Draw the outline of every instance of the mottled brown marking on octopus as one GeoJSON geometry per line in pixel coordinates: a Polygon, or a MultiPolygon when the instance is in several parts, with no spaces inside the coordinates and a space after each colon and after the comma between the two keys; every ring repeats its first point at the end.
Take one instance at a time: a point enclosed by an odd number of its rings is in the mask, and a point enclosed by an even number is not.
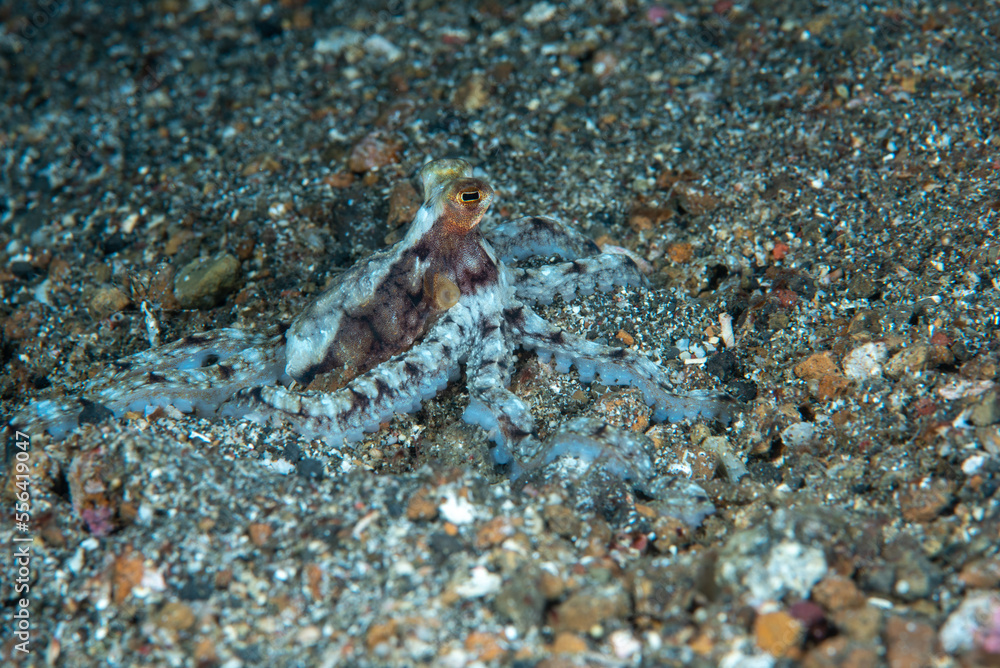
{"type": "Polygon", "coordinates": [[[372,298],[365,305],[343,315],[337,335],[321,362],[311,367],[296,380],[310,385],[317,375],[337,370],[345,383],[412,347],[436,321],[441,314],[456,303],[461,293],[452,268],[458,261],[454,254],[468,254],[473,247],[480,249],[478,233],[466,243],[453,243],[440,239],[449,237],[438,230],[437,234],[432,233],[402,256],[376,288],[372,298]],[[416,267],[421,258],[432,258],[424,275],[417,274],[416,267]]]}
{"type": "Polygon", "coordinates": [[[381,378],[375,377],[373,381],[380,396],[392,396],[394,393],[391,387],[381,378]]]}
{"type": "Polygon", "coordinates": [[[152,372],[148,372],[146,380],[150,383],[162,383],[168,380],[165,376],[152,372]]]}
{"type": "Polygon", "coordinates": [[[524,308],[519,306],[512,309],[504,309],[504,318],[510,323],[516,327],[524,325],[524,308]]]}
{"type": "Polygon", "coordinates": [[[370,400],[367,396],[351,388],[350,389],[353,399],[345,414],[349,415],[360,410],[364,410],[368,407],[370,400]]]}
{"type": "Polygon", "coordinates": [[[217,367],[217,371],[220,378],[224,380],[229,380],[233,375],[233,370],[231,367],[224,364],[219,364],[217,367]]]}

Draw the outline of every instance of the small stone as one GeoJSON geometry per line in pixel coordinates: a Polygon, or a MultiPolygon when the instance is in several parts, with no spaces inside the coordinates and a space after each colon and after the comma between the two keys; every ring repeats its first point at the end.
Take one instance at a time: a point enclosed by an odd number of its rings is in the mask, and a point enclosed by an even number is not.
{"type": "Polygon", "coordinates": [[[952,495],[951,484],[947,481],[939,478],[932,481],[928,484],[924,481],[919,481],[908,484],[897,493],[898,504],[902,511],[903,517],[907,522],[929,522],[938,517],[945,508],[951,503],[952,495]]]}
{"type": "Polygon", "coordinates": [[[810,651],[804,658],[802,664],[803,668],[876,668],[879,664],[879,654],[870,647],[860,646],[850,638],[843,636],[838,636],[824,641],[810,651]]]}
{"type": "Polygon", "coordinates": [[[864,604],[866,599],[853,580],[839,575],[828,575],[812,588],[812,599],[829,611],[838,611],[846,609],[858,608],[864,604]]]}
{"type": "Polygon", "coordinates": [[[198,640],[193,651],[193,655],[196,665],[203,666],[215,664],[218,660],[215,648],[215,641],[209,638],[205,637],[198,640]]]}
{"type": "Polygon", "coordinates": [[[351,171],[357,173],[363,173],[395,163],[399,161],[399,153],[403,143],[380,130],[375,130],[364,137],[353,147],[349,159],[348,166],[351,171]]]}
{"type": "Polygon", "coordinates": [[[375,623],[369,626],[365,639],[366,645],[369,651],[373,650],[377,646],[391,641],[396,634],[398,624],[396,620],[391,620],[381,623],[375,623]]]}
{"type": "Polygon", "coordinates": [[[679,182],[674,191],[683,210],[689,214],[695,216],[711,212],[719,206],[719,198],[707,188],[690,182],[679,182]]]}
{"type": "Polygon", "coordinates": [[[352,172],[338,172],[326,176],[322,179],[323,183],[332,187],[340,189],[346,188],[352,185],[355,177],[352,172]]]}
{"type": "Polygon", "coordinates": [[[242,262],[252,258],[255,247],[255,243],[253,239],[245,238],[237,243],[236,248],[236,257],[242,262]]]}
{"type": "Polygon", "coordinates": [[[431,490],[424,488],[417,491],[410,500],[406,512],[407,519],[414,521],[430,521],[436,519],[439,513],[438,506],[435,500],[433,499],[431,490]]]}
{"type": "Polygon", "coordinates": [[[133,555],[131,549],[127,548],[122,554],[115,559],[112,571],[112,599],[117,606],[123,603],[129,596],[133,588],[141,583],[145,571],[143,563],[144,561],[141,555],[133,555]]]}
{"type": "Polygon", "coordinates": [[[630,613],[629,597],[619,584],[614,584],[596,588],[591,588],[575,593],[553,611],[551,624],[557,633],[561,631],[592,632],[599,629],[608,621],[627,617],[630,613]]]}
{"type": "Polygon", "coordinates": [[[905,349],[895,354],[887,363],[885,369],[886,375],[892,378],[897,379],[907,372],[911,373],[922,371],[926,366],[930,346],[916,345],[905,349]]]}
{"type": "Polygon", "coordinates": [[[192,627],[195,622],[195,616],[191,608],[187,604],[180,602],[172,601],[165,604],[159,612],[157,616],[157,625],[163,628],[176,631],[183,631],[192,627]]]}
{"type": "Polygon", "coordinates": [[[723,436],[711,436],[702,441],[701,448],[714,457],[724,472],[727,480],[734,484],[749,473],[746,465],[733,449],[727,438],[723,436]]]}
{"type": "Polygon", "coordinates": [[[848,283],[848,294],[854,299],[866,299],[870,298],[877,293],[879,289],[870,276],[862,273],[858,273],[853,275],[848,283]]]}
{"type": "Polygon", "coordinates": [[[658,207],[638,206],[634,207],[629,217],[629,225],[634,231],[639,232],[650,230],[654,227],[664,223],[675,215],[675,211],[671,208],[665,207],[658,207]]]}
{"type": "Polygon", "coordinates": [[[89,307],[92,313],[97,317],[102,318],[125,309],[131,302],[129,296],[123,291],[116,287],[101,287],[90,300],[89,307]]]}
{"type": "Polygon", "coordinates": [[[898,616],[891,616],[886,624],[885,640],[887,647],[887,657],[890,668],[922,668],[928,665],[927,661],[933,654],[935,635],[934,629],[926,623],[908,619],[898,616]]]}
{"type": "Polygon", "coordinates": [[[567,632],[563,632],[556,635],[551,648],[552,652],[556,653],[571,654],[579,654],[588,651],[588,646],[585,639],[574,633],[567,632]]]}
{"type": "Polygon", "coordinates": [[[971,421],[978,427],[985,427],[1000,422],[1000,392],[994,389],[984,394],[983,399],[973,407],[971,415],[971,421]]]}
{"type": "Polygon", "coordinates": [[[615,334],[615,338],[623,343],[627,346],[633,346],[635,343],[635,339],[629,333],[621,329],[615,334]]]}
{"type": "Polygon", "coordinates": [[[174,295],[183,308],[209,308],[220,304],[237,286],[240,266],[239,262],[233,255],[223,253],[210,258],[198,258],[181,269],[174,280],[174,295]]]}
{"type": "Polygon", "coordinates": [[[832,620],[837,628],[845,635],[860,643],[874,642],[879,636],[882,629],[882,614],[879,608],[869,605],[864,605],[858,608],[850,609],[844,609],[832,615],[832,620]]]}
{"type": "Polygon", "coordinates": [[[763,650],[776,657],[793,656],[797,653],[804,631],[802,624],[786,612],[782,611],[777,611],[756,616],[754,624],[754,632],[757,645],[763,650]]]}
{"type": "MultiPolygon", "coordinates": [[[[528,634],[531,630],[542,625],[547,598],[542,585],[544,571],[529,563],[527,566],[515,569],[511,577],[507,578],[495,598],[495,609],[499,615],[512,624],[523,634],[528,634]]],[[[503,550],[504,555],[511,552],[507,550],[503,550]]]]}
{"type": "Polygon", "coordinates": [[[452,101],[453,106],[458,110],[467,113],[471,113],[482,109],[489,103],[490,97],[489,83],[482,74],[472,74],[465,79],[455,90],[452,101]]]}
{"type": "Polygon", "coordinates": [[[881,365],[887,355],[887,345],[882,342],[868,342],[854,349],[844,357],[843,368],[846,377],[856,380],[863,381],[881,374],[881,365]]]}
{"type": "Polygon", "coordinates": [[[955,654],[972,651],[978,633],[981,637],[984,631],[983,626],[1000,613],[1000,596],[995,592],[969,592],[961,603],[948,617],[941,629],[939,635],[940,642],[943,650],[949,654],[955,654]]]}
{"type": "Polygon", "coordinates": [[[667,245],[665,251],[666,255],[672,262],[680,264],[687,264],[694,258],[694,249],[692,244],[688,243],[672,243],[667,245]]]}
{"type": "Polygon", "coordinates": [[[817,399],[823,401],[836,398],[845,395],[849,390],[851,383],[849,379],[839,374],[831,374],[821,378],[819,382],[817,393],[817,399]]]}
{"type": "Polygon", "coordinates": [[[410,222],[414,219],[421,204],[421,199],[415,188],[409,180],[404,180],[396,183],[390,192],[389,201],[388,226],[395,227],[410,222]]]}
{"type": "Polygon", "coordinates": [[[476,549],[486,549],[501,544],[504,540],[513,535],[515,531],[508,518],[503,516],[496,516],[478,530],[475,543],[476,549]]]}
{"type": "Polygon", "coordinates": [[[534,3],[524,15],[523,19],[526,24],[531,27],[537,27],[552,20],[556,14],[557,8],[554,4],[543,1],[534,3]]]}
{"type": "Polygon", "coordinates": [[[573,538],[579,536],[582,528],[582,523],[577,513],[563,505],[559,504],[550,504],[545,506],[542,513],[548,527],[551,531],[564,538],[573,538]]]}
{"type": "Polygon", "coordinates": [[[296,642],[301,645],[306,646],[312,646],[322,638],[322,630],[318,627],[314,625],[309,625],[302,628],[295,634],[296,642]]]}
{"type": "Polygon", "coordinates": [[[248,533],[252,543],[257,547],[263,547],[267,545],[273,533],[273,528],[267,523],[256,522],[249,525],[248,533]]]}
{"type": "Polygon", "coordinates": [[[662,553],[668,553],[672,547],[682,545],[690,540],[690,529],[684,522],[677,518],[666,516],[660,516],[653,523],[652,528],[655,533],[656,538],[653,544],[656,549],[662,553]]]}
{"type": "Polygon", "coordinates": [[[479,660],[487,663],[500,659],[505,653],[498,638],[495,634],[477,631],[472,631],[466,638],[464,644],[466,650],[476,655],[479,660]]]}
{"type": "Polygon", "coordinates": [[[822,352],[813,354],[805,360],[801,362],[794,367],[794,372],[796,376],[805,380],[815,380],[831,374],[839,374],[839,369],[834,361],[830,352],[822,352]]]}
{"type": "Polygon", "coordinates": [[[562,596],[566,589],[566,584],[562,577],[546,571],[542,571],[538,583],[540,591],[547,601],[552,601],[556,600],[562,596]]]}
{"type": "Polygon", "coordinates": [[[1000,589],[1000,557],[978,559],[968,563],[963,567],[958,578],[970,589],[1000,589]]]}

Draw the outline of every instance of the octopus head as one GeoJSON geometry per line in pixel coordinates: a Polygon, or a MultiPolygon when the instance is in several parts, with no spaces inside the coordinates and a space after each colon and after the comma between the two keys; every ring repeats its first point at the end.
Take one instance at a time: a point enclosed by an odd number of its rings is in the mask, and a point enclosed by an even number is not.
{"type": "Polygon", "coordinates": [[[462,236],[476,228],[489,208],[494,198],[494,192],[491,186],[484,180],[472,177],[472,165],[466,161],[459,159],[443,159],[429,162],[419,171],[424,191],[424,207],[433,210],[432,218],[436,221],[435,225],[444,228],[441,231],[462,236]]]}

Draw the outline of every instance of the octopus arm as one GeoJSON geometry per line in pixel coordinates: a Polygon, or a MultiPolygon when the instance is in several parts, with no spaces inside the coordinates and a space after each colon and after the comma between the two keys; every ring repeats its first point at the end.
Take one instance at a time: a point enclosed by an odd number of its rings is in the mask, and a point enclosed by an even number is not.
{"type": "Polygon", "coordinates": [[[84,399],[37,401],[28,406],[27,412],[14,420],[15,424],[30,423],[60,438],[86,420],[84,411],[89,406],[98,405],[118,418],[130,411],[150,413],[155,407],[171,405],[182,412],[195,412],[204,416],[214,414],[219,405],[243,387],[270,384],[287,379],[283,371],[285,361],[282,337],[267,337],[227,328],[190,336],[167,345],[136,354],[116,362],[104,373],[88,382],[81,395],[84,399]]]}
{"type": "Polygon", "coordinates": [[[470,355],[467,364],[469,403],[463,415],[464,422],[479,426],[488,432],[495,445],[491,453],[496,464],[509,467],[512,474],[516,476],[520,471],[520,462],[530,457],[532,447],[536,442],[534,438],[534,425],[529,406],[507,388],[510,381],[510,360],[514,359],[514,346],[509,330],[509,326],[497,312],[492,317],[482,316],[479,327],[481,332],[478,344],[470,355]]]}
{"type": "Polygon", "coordinates": [[[642,392],[647,403],[654,407],[653,420],[658,421],[679,421],[683,419],[701,417],[729,421],[737,408],[736,400],[726,395],[710,392],[678,393],[668,379],[666,370],[650,360],[628,349],[614,348],[588,340],[551,325],[525,306],[515,311],[514,326],[519,332],[522,346],[535,351],[543,361],[554,359],[558,371],[565,372],[575,365],[583,382],[590,382],[597,378],[606,385],[625,385],[635,387],[642,392]]]}
{"type": "Polygon", "coordinates": [[[433,326],[423,341],[408,351],[393,357],[351,381],[342,389],[332,392],[300,392],[276,386],[255,387],[242,390],[220,407],[220,415],[248,418],[255,421],[282,420],[307,437],[323,439],[333,447],[360,440],[366,431],[375,431],[380,423],[397,414],[419,410],[422,401],[433,397],[459,375],[461,360],[467,355],[466,334],[471,323],[469,315],[460,305],[452,309],[433,326]]]}
{"type": "Polygon", "coordinates": [[[600,250],[596,243],[569,225],[557,219],[537,216],[530,216],[515,220],[484,227],[483,234],[496,252],[499,259],[504,262],[536,256],[549,256],[558,255],[567,261],[599,254],[600,250]]]}
{"type": "Polygon", "coordinates": [[[535,459],[528,465],[529,469],[545,466],[561,458],[573,457],[586,466],[597,466],[623,481],[631,482],[642,489],[649,480],[653,469],[652,460],[648,452],[648,439],[643,435],[614,428],[599,420],[583,417],[569,421],[548,439],[535,459]]]}
{"type": "Polygon", "coordinates": [[[617,286],[647,286],[648,282],[634,262],[628,256],[617,254],[601,254],[593,256],[534,268],[512,268],[517,297],[522,300],[549,304],[557,293],[567,301],[579,296],[588,296],[596,290],[607,292],[617,286]]]}

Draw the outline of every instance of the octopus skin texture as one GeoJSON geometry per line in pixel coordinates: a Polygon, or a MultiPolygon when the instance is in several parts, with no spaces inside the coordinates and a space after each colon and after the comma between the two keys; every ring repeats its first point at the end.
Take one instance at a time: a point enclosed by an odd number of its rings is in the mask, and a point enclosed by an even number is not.
{"type": "MultiPolygon", "coordinates": [[[[170,404],[182,412],[285,422],[308,438],[322,438],[334,448],[356,440],[396,414],[414,411],[466,371],[469,402],[462,419],[486,430],[494,443],[493,460],[518,476],[525,464],[551,458],[535,435],[533,417],[526,403],[508,389],[518,347],[532,351],[564,373],[575,365],[582,381],[637,387],[659,421],[689,418],[728,419],[737,403],[726,395],[712,392],[678,393],[663,368],[636,351],[602,345],[550,324],[532,309],[534,303],[549,303],[557,294],[567,300],[620,286],[644,286],[647,280],[627,254],[603,253],[593,242],[569,226],[551,218],[527,217],[486,227],[480,225],[495,195],[487,181],[472,176],[472,166],[464,160],[446,159],[429,162],[420,171],[425,200],[402,240],[354,265],[293,320],[285,334],[269,337],[229,328],[205,332],[122,359],[87,384],[70,401],[35,401],[14,423],[39,425],[58,437],[79,425],[82,414],[97,408],[117,416],[170,404]],[[531,256],[560,257],[560,261],[529,269],[507,265],[531,256]],[[307,389],[315,379],[334,377],[333,390],[307,389]]],[[[575,441],[563,433],[553,447],[588,458],[598,456],[593,437],[575,441]]]]}

